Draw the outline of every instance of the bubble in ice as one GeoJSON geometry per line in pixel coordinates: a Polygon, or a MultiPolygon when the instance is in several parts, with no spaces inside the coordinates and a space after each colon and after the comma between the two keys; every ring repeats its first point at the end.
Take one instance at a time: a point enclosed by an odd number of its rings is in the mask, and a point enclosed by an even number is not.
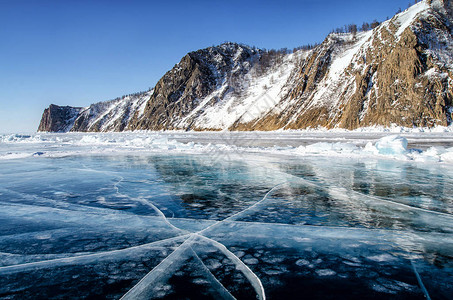
{"type": "Polygon", "coordinates": [[[245,258],[243,259],[244,263],[251,265],[254,265],[259,263],[259,260],[253,257],[247,257],[249,258],[245,258]]]}
{"type": "Polygon", "coordinates": [[[330,269],[319,269],[315,271],[318,276],[332,276],[336,275],[336,272],[330,269]]]}
{"type": "Polygon", "coordinates": [[[310,262],[308,260],[304,259],[300,259],[296,261],[296,265],[301,266],[306,266],[310,265],[310,262]]]}
{"type": "Polygon", "coordinates": [[[396,260],[396,258],[389,254],[385,253],[383,254],[377,255],[366,257],[370,260],[378,262],[383,262],[396,260]]]}

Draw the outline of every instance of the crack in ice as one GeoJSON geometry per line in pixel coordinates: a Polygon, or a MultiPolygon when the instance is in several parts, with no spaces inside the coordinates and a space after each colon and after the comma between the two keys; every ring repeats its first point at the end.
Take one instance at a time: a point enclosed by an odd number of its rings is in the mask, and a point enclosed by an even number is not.
{"type": "Polygon", "coordinates": [[[122,249],[93,253],[49,260],[21,264],[8,266],[0,267],[0,274],[4,275],[14,273],[38,269],[55,267],[69,265],[77,265],[90,264],[90,263],[102,260],[111,260],[114,256],[129,255],[133,252],[136,251],[152,249],[161,245],[164,245],[168,243],[177,241],[189,237],[189,235],[183,235],[154,242],[122,249]]]}
{"type": "Polygon", "coordinates": [[[194,237],[192,234],[188,239],[163,260],[146,275],[133,287],[124,295],[120,298],[121,300],[150,299],[154,293],[153,289],[157,283],[164,281],[171,277],[172,273],[176,271],[180,263],[184,262],[186,258],[182,255],[190,249],[190,245],[194,237]]]}
{"type": "Polygon", "coordinates": [[[198,232],[200,234],[204,233],[210,229],[214,228],[223,223],[234,220],[245,213],[246,212],[254,208],[262,203],[267,199],[270,194],[280,187],[288,182],[284,182],[277,185],[267,192],[265,196],[259,201],[248,207],[228,217],[223,220],[217,222],[198,232]]]}
{"type": "MultiPolygon", "coordinates": [[[[285,182],[277,185],[267,192],[265,196],[259,201],[235,214],[213,224],[195,233],[190,234],[190,237],[173,252],[162,261],[159,265],[154,268],[144,277],[130,290],[120,299],[148,299],[152,293],[152,287],[160,278],[167,278],[164,276],[171,276],[171,274],[162,275],[162,272],[169,269],[174,269],[176,264],[181,263],[185,261],[182,256],[187,250],[189,248],[196,253],[191,246],[197,238],[200,238],[213,246],[219,250],[233,262],[238,270],[241,271],[251,284],[258,296],[260,300],[266,300],[264,288],[258,276],[244,263],[235,254],[228,250],[226,246],[212,239],[201,235],[206,231],[226,222],[233,220],[245,212],[257,206],[265,201],[271,193],[287,182],[285,182]]],[[[164,220],[173,227],[178,228],[170,223],[165,215],[157,207],[150,203],[149,203],[164,220]]]]}
{"type": "Polygon", "coordinates": [[[414,262],[411,259],[411,265],[417,279],[419,285],[427,300],[431,300],[431,299],[427,290],[422,280],[420,275],[417,270],[414,262]]]}
{"type": "Polygon", "coordinates": [[[387,199],[384,199],[380,197],[365,194],[361,192],[353,190],[347,190],[338,186],[327,183],[329,182],[324,182],[325,186],[322,186],[298,176],[289,173],[283,172],[293,178],[295,180],[288,180],[288,182],[300,181],[309,186],[320,189],[330,192],[333,188],[339,191],[346,191],[354,194],[357,196],[364,197],[370,200],[388,203],[398,206],[413,210],[421,211],[426,213],[433,214],[453,219],[453,215],[449,213],[435,211],[398,202],[387,199]]]}
{"type": "Polygon", "coordinates": [[[191,248],[192,254],[201,266],[206,276],[219,294],[219,295],[222,299],[237,300],[214,275],[205,264],[197,254],[191,246],[191,248]]]}
{"type": "Polygon", "coordinates": [[[237,269],[240,270],[249,281],[252,285],[260,300],[266,300],[264,288],[258,276],[243,262],[237,256],[227,249],[227,247],[220,243],[214,240],[201,235],[198,236],[210,243],[218,249],[224,254],[231,260],[235,263],[237,269]]]}

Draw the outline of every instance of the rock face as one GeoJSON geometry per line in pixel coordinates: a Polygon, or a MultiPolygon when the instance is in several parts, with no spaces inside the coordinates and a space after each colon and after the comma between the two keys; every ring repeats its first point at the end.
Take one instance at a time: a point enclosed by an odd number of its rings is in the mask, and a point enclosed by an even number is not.
{"type": "Polygon", "coordinates": [[[252,124],[242,124],[243,128],[263,129],[264,130],[281,128],[292,129],[320,126],[330,128],[337,127],[349,129],[375,125],[389,126],[393,124],[410,127],[419,126],[449,125],[451,121],[452,85],[452,59],[453,41],[451,33],[451,21],[443,9],[439,6],[440,1],[435,1],[431,4],[425,1],[419,3],[369,32],[361,33],[356,36],[331,34],[324,43],[302,62],[298,70],[298,78],[286,102],[281,100],[279,109],[272,111],[265,117],[252,124]]]}
{"type": "MultiPolygon", "coordinates": [[[[147,103],[144,114],[136,117],[132,120],[127,129],[133,130],[140,129],[148,129],[155,130],[179,128],[178,121],[181,121],[197,108],[204,99],[234,77],[239,77],[249,70],[254,61],[259,59],[261,51],[249,47],[231,43],[227,43],[216,47],[212,47],[187,54],[172,70],[168,72],[160,79],[155,88],[153,94],[147,103]]],[[[186,129],[190,129],[193,122],[192,118],[188,120],[183,125],[186,129]]]]}
{"type": "Polygon", "coordinates": [[[52,104],[44,113],[39,131],[103,131],[180,129],[187,130],[264,130],[313,128],[317,127],[354,129],[360,127],[376,125],[389,126],[393,124],[410,127],[445,125],[451,124],[453,92],[453,58],[452,13],[453,5],[450,0],[426,0],[420,2],[370,31],[353,34],[330,34],[322,44],[311,50],[301,50],[294,53],[264,51],[242,45],[227,43],[187,54],[174,68],[165,74],[152,91],[105,102],[101,102],[82,109],[60,108],[52,104]]]}
{"type": "Polygon", "coordinates": [[[73,127],[75,119],[76,119],[82,109],[83,108],[77,108],[66,106],[63,107],[51,104],[44,112],[39,126],[38,131],[63,132],[69,131],[73,127]]]}

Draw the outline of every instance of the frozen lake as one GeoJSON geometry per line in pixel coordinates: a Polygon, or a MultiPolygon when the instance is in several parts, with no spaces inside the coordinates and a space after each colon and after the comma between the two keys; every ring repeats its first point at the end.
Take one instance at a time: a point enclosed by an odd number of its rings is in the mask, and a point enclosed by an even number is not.
{"type": "Polygon", "coordinates": [[[453,299],[453,134],[448,132],[430,133],[403,133],[396,137],[388,133],[169,133],[0,135],[0,299],[54,298],[129,299],[365,299],[453,299]]]}

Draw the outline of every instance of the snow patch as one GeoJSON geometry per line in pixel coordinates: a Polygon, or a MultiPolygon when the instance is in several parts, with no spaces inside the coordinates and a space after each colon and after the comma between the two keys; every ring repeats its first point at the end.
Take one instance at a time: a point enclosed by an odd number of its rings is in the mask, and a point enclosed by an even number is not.
{"type": "Polygon", "coordinates": [[[427,11],[430,7],[427,1],[426,0],[418,3],[412,6],[406,10],[396,16],[396,21],[399,25],[399,28],[396,34],[399,37],[413,22],[421,13],[427,11]]]}
{"type": "MultiPolygon", "coordinates": [[[[373,33],[374,32],[370,31],[366,32],[357,34],[357,40],[350,48],[345,51],[342,51],[341,54],[334,58],[329,71],[329,76],[328,81],[334,81],[339,79],[340,75],[344,73],[345,69],[351,64],[355,56],[359,51],[364,44],[369,40],[373,33]]],[[[347,43],[353,42],[352,41],[344,41],[347,43]]],[[[352,36],[349,37],[352,39],[352,36]]]]}

